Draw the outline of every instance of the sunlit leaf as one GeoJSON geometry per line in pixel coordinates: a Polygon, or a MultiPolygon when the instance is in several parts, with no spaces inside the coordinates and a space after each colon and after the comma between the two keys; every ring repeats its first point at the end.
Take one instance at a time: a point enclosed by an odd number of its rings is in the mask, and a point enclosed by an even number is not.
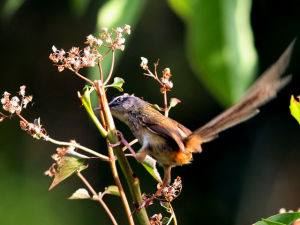
{"type": "Polygon", "coordinates": [[[122,87],[125,82],[124,79],[123,79],[119,77],[115,77],[114,80],[115,81],[111,84],[107,86],[112,87],[113,87],[120,91],[121,92],[123,92],[123,88],[122,87]]]}
{"type": "Polygon", "coordinates": [[[157,104],[153,104],[152,107],[157,110],[159,111],[163,111],[165,109],[163,109],[157,104]]]}
{"type": "Polygon", "coordinates": [[[75,190],[77,191],[73,193],[71,197],[68,198],[70,199],[90,199],[90,196],[88,191],[84,188],[79,188],[81,189],[75,190]]]}
{"type": "Polygon", "coordinates": [[[88,85],[87,84],[84,88],[84,93],[82,97],[78,91],[78,96],[84,106],[90,117],[91,118],[98,129],[103,137],[106,137],[107,135],[107,131],[105,130],[100,122],[96,116],[93,110],[91,102],[91,94],[93,90],[93,88],[88,85]]]}
{"type": "Polygon", "coordinates": [[[168,213],[171,213],[172,211],[170,207],[170,203],[168,202],[161,201],[160,204],[161,206],[165,208],[168,213]]]}
{"type": "Polygon", "coordinates": [[[120,197],[120,193],[118,187],[114,185],[110,185],[112,186],[108,186],[106,189],[106,193],[120,197]]]}
{"type": "Polygon", "coordinates": [[[182,102],[178,99],[176,98],[171,98],[170,101],[170,108],[175,107],[178,103],[182,102]]]}
{"type": "Polygon", "coordinates": [[[291,213],[281,213],[270,217],[266,219],[262,219],[262,221],[260,221],[254,224],[255,225],[290,225],[298,219],[300,218],[300,212],[293,212],[291,213]]]}
{"type": "Polygon", "coordinates": [[[150,174],[150,175],[160,183],[162,183],[162,180],[160,175],[156,167],[156,160],[155,160],[149,156],[147,155],[145,159],[142,163],[142,164],[145,168],[150,174]]]}
{"type": "Polygon", "coordinates": [[[168,0],[170,6],[184,22],[186,26],[186,44],[188,61],[196,75],[216,99],[223,105],[231,105],[243,95],[254,78],[256,73],[257,55],[254,45],[253,36],[250,24],[251,0],[220,0],[212,2],[205,0],[184,0],[168,0]]]}
{"type": "Polygon", "coordinates": [[[167,224],[169,222],[170,218],[166,217],[165,216],[162,220],[162,224],[167,224]]]}
{"type": "Polygon", "coordinates": [[[300,104],[299,99],[300,101],[300,96],[298,96],[298,102],[294,97],[292,94],[290,101],[290,106],[289,106],[291,114],[298,122],[300,125],[300,104]]]}
{"type": "Polygon", "coordinates": [[[87,160],[86,158],[82,158],[76,155],[68,154],[64,155],[59,164],[56,170],[57,171],[55,175],[54,179],[49,189],[50,190],[58,184],[73,174],[73,173],[77,171],[81,171],[87,168],[86,162],[87,160]]]}
{"type": "Polygon", "coordinates": [[[269,220],[263,219],[261,220],[266,223],[268,225],[285,225],[285,224],[278,222],[274,222],[269,220]]]}

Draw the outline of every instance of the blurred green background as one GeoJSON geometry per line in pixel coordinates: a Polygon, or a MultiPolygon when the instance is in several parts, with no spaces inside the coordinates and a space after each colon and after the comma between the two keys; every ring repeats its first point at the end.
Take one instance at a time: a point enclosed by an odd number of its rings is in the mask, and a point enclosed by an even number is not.
{"type": "MultiPolygon", "coordinates": [[[[194,130],[222,111],[224,107],[236,100],[254,78],[272,64],[299,33],[300,21],[298,0],[208,1],[162,1],[156,0],[146,1],[94,1],[72,0],[68,1],[8,0],[0,2],[0,91],[16,93],[21,85],[27,85],[29,93],[34,95],[34,104],[23,113],[30,120],[39,117],[52,138],[63,140],[75,139],[83,145],[105,152],[105,146],[76,96],[76,91],[82,89],[84,83],[68,71],[59,74],[48,58],[53,43],[59,48],[68,49],[72,46],[82,46],[86,36],[103,26],[131,24],[133,33],[127,40],[125,52],[121,54],[114,74],[125,79],[125,91],[143,97],[150,102],[162,104],[162,97],[154,81],[142,75],[139,65],[141,56],[147,57],[151,63],[160,58],[159,71],[170,66],[174,87],[168,97],[177,97],[182,101],[169,115],[194,130]]],[[[300,95],[299,45],[297,42],[289,70],[294,76],[292,82],[281,92],[276,100],[261,108],[261,113],[253,119],[221,134],[216,141],[203,145],[203,153],[196,155],[193,164],[173,169],[173,177],[181,176],[183,180],[183,192],[173,203],[179,224],[251,224],[261,218],[276,214],[280,208],[297,209],[300,205],[300,182],[299,177],[300,163],[300,127],[290,115],[288,107],[290,95],[300,95]]],[[[94,201],[66,200],[75,190],[83,186],[76,177],[72,177],[48,192],[51,180],[42,174],[52,163],[50,156],[55,152],[56,146],[35,140],[20,130],[17,119],[3,121],[0,126],[0,225],[26,225],[111,224],[103,209],[94,201]]],[[[88,170],[83,172],[98,191],[113,183],[109,166],[105,163],[91,162],[88,170]]],[[[132,159],[133,166],[142,183],[142,191],[149,193],[154,192],[157,183],[132,159]]],[[[126,224],[123,210],[117,197],[109,197],[104,198],[117,218],[121,218],[120,224],[126,224]]],[[[147,208],[149,215],[164,211],[161,207],[153,205],[147,208]]],[[[117,122],[118,127],[130,139],[131,135],[126,127],[117,122]]],[[[119,94],[116,90],[108,90],[109,99],[119,94]]]]}

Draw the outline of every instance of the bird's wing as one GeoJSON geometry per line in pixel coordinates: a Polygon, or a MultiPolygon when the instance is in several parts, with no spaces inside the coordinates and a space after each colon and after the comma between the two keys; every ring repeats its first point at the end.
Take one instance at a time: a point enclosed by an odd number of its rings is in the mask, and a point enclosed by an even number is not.
{"type": "Polygon", "coordinates": [[[175,121],[167,117],[158,117],[152,116],[150,117],[146,115],[141,115],[140,121],[142,121],[143,125],[149,130],[154,133],[159,135],[167,139],[170,139],[175,141],[179,148],[179,149],[184,151],[185,148],[183,143],[183,139],[192,132],[187,128],[175,121]]]}
{"type": "Polygon", "coordinates": [[[288,47],[276,62],[259,77],[255,83],[249,89],[244,97],[236,104],[229,108],[206,124],[195,131],[191,135],[187,137],[186,142],[192,146],[196,146],[208,141],[212,140],[218,136],[218,133],[226,129],[244,121],[256,115],[259,111],[257,108],[263,104],[276,97],[277,92],[288,83],[291,79],[291,75],[281,78],[287,67],[290,61],[291,55],[295,43],[295,39],[288,47]]]}

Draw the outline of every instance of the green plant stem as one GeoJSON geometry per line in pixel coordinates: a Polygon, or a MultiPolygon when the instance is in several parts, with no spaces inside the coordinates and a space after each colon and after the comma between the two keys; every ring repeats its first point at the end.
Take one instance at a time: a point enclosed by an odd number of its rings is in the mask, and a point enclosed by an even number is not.
{"type": "Polygon", "coordinates": [[[169,204],[170,208],[172,213],[172,215],[168,224],[167,225],[171,222],[171,219],[173,219],[173,221],[174,225],[175,225],[179,224],[177,223],[177,219],[173,208],[170,202],[169,204]]]}
{"type": "Polygon", "coordinates": [[[93,109],[92,109],[90,97],[90,92],[93,90],[91,89],[87,91],[85,91],[83,96],[79,93],[81,92],[77,92],[78,97],[81,101],[86,110],[96,126],[101,134],[104,138],[107,136],[107,132],[102,125],[94,113],[93,109]]]}
{"type": "MultiPolygon", "coordinates": [[[[142,202],[141,190],[140,189],[139,180],[133,172],[125,155],[120,146],[112,148],[117,157],[118,162],[124,175],[128,185],[134,203],[137,208],[142,202]]],[[[101,105],[104,113],[105,119],[107,123],[108,133],[107,137],[109,141],[109,143],[113,144],[118,142],[118,137],[116,134],[116,130],[114,122],[108,104],[104,87],[105,86],[99,81],[95,83],[96,90],[101,100],[101,105]]],[[[137,212],[136,214],[140,224],[145,225],[150,225],[150,224],[146,210],[144,208],[137,212]]]]}
{"type": "Polygon", "coordinates": [[[112,60],[109,74],[106,79],[104,83],[103,82],[104,87],[109,81],[112,75],[115,61],[115,50],[112,50],[112,60]]]}
{"type": "Polygon", "coordinates": [[[102,160],[106,161],[110,161],[109,157],[108,157],[93,150],[80,145],[76,143],[69,142],[65,142],[59,141],[53,139],[48,136],[44,137],[45,139],[45,140],[58,145],[68,146],[72,146],[76,148],[80,149],[86,152],[96,156],[100,158],[102,160]]]}
{"type": "Polygon", "coordinates": [[[99,197],[99,196],[90,184],[85,178],[78,170],[76,173],[76,174],[83,182],[92,193],[95,197],[96,195],[99,202],[102,206],[110,218],[112,222],[114,225],[118,225],[118,224],[115,219],[111,212],[105,203],[102,198],[99,197]]]}
{"type": "MultiPolygon", "coordinates": [[[[130,225],[134,225],[134,223],[129,204],[124,190],[120,181],[116,165],[115,160],[113,160],[115,157],[113,150],[109,145],[109,141],[108,138],[106,138],[108,147],[108,150],[109,156],[111,160],[110,162],[112,174],[116,184],[119,190],[121,199],[123,203],[128,219],[130,225]]],[[[106,95],[104,95],[100,93],[102,93],[102,88],[100,92],[99,89],[100,88],[96,89],[96,90],[99,97],[99,105],[101,106],[100,115],[104,126],[107,130],[107,123],[104,110],[103,111],[102,97],[106,99],[106,95]]],[[[95,81],[95,85],[98,87],[103,83],[99,81],[99,83],[95,81]]],[[[103,91],[104,94],[105,94],[105,91],[103,91]]]]}

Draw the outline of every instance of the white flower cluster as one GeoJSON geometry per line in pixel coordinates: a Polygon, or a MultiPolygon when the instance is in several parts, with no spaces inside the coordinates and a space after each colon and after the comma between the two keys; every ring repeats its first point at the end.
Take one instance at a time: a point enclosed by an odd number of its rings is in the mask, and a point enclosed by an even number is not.
{"type": "Polygon", "coordinates": [[[1,99],[2,108],[6,111],[10,113],[11,114],[15,114],[13,113],[20,114],[23,108],[24,109],[27,107],[28,103],[32,101],[32,96],[25,96],[25,92],[26,86],[24,85],[20,87],[19,96],[19,97],[16,96],[14,96],[10,98],[11,94],[7,92],[4,92],[3,96],[1,99]],[[21,99],[19,98],[20,97],[21,97],[21,99]]]}
{"type": "MultiPolygon", "coordinates": [[[[82,68],[87,67],[91,67],[95,66],[96,62],[97,59],[101,57],[101,53],[100,55],[95,47],[91,49],[90,46],[85,47],[82,52],[78,47],[72,47],[67,53],[63,50],[65,49],[58,50],[54,45],[52,48],[53,53],[51,53],[49,57],[58,67],[58,71],[60,72],[64,70],[66,68],[68,69],[77,71],[82,68]]],[[[91,35],[87,37],[87,40],[90,40],[90,44],[92,39],[91,35]]]]}
{"type": "Polygon", "coordinates": [[[102,56],[99,52],[98,48],[102,46],[110,49],[114,50],[118,49],[122,51],[125,49],[125,39],[123,36],[123,31],[127,34],[131,33],[129,24],[124,26],[115,28],[110,33],[106,27],[101,29],[100,39],[96,38],[91,34],[87,36],[85,44],[89,45],[82,50],[77,47],[72,47],[67,53],[64,49],[58,50],[53,44],[52,48],[52,52],[49,57],[51,61],[53,61],[58,68],[59,73],[65,69],[65,68],[73,71],[77,71],[82,68],[87,67],[93,67],[97,64],[97,59],[102,61],[102,56]]]}

